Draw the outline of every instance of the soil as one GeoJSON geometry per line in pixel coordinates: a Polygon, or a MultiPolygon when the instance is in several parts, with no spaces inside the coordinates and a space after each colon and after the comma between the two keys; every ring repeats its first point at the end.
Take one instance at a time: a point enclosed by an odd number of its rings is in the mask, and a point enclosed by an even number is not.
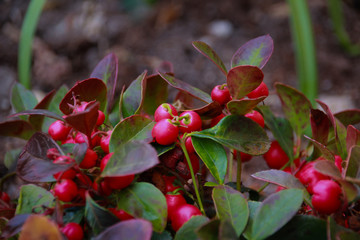
{"type": "MultiPolygon", "coordinates": [[[[33,49],[32,89],[45,93],[64,84],[71,86],[77,81],[87,78],[98,61],[108,53],[113,52],[119,57],[119,89],[133,80],[147,68],[151,73],[163,60],[173,63],[176,77],[209,92],[214,85],[225,81],[223,74],[212,63],[193,48],[191,42],[195,40],[205,41],[216,50],[228,67],[233,53],[245,42],[261,35],[269,34],[274,40],[275,46],[273,56],[263,70],[265,75],[264,81],[273,93],[273,82],[281,82],[293,86],[297,86],[293,45],[289,22],[289,10],[285,0],[231,0],[219,1],[215,0],[199,1],[186,0],[182,1],[151,0],[114,0],[90,1],[48,0],[39,21],[33,49]]],[[[360,86],[358,79],[360,75],[360,57],[352,57],[346,54],[340,46],[333,32],[327,9],[327,0],[311,0],[309,4],[315,37],[318,65],[319,93],[349,99],[348,107],[360,107],[358,90],[360,86]]],[[[29,0],[5,0],[0,3],[0,122],[11,112],[9,92],[12,84],[17,78],[17,53],[19,34],[29,0]]],[[[343,10],[348,32],[353,42],[360,42],[360,18],[359,11],[351,5],[344,5],[343,10]]],[[[3,157],[5,151],[23,143],[13,142],[7,138],[1,138],[0,144],[5,147],[0,150],[0,161],[3,157]]]]}

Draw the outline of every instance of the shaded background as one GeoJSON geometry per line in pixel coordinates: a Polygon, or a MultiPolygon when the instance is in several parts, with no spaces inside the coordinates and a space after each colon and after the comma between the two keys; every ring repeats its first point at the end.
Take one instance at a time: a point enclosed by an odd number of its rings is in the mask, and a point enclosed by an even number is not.
{"type": "MultiPolygon", "coordinates": [[[[87,78],[96,64],[108,53],[113,52],[119,57],[119,89],[133,80],[147,68],[150,72],[163,61],[169,61],[173,63],[176,77],[204,90],[210,92],[214,85],[225,82],[224,75],[212,63],[193,48],[191,42],[195,40],[203,40],[215,49],[228,68],[233,53],[248,40],[266,34],[270,34],[275,44],[273,56],[263,70],[265,75],[264,81],[273,93],[273,83],[278,81],[296,87],[296,76],[293,46],[290,33],[289,10],[285,0],[214,0],[198,1],[186,0],[182,1],[160,0],[112,0],[90,1],[48,0],[40,18],[33,47],[33,59],[32,82],[33,89],[41,93],[45,93],[64,84],[70,87],[77,81],[87,78]]],[[[308,0],[314,30],[318,64],[319,90],[321,97],[333,110],[360,107],[359,94],[360,58],[347,56],[336,40],[328,14],[326,0],[308,0]]],[[[17,54],[19,34],[29,0],[1,0],[0,5],[0,120],[4,120],[11,110],[9,96],[12,83],[17,80],[17,54]]],[[[353,42],[360,42],[360,16],[358,11],[352,7],[344,4],[344,13],[348,31],[353,42]]],[[[6,141],[5,149],[13,147],[11,141],[6,141]]]]}

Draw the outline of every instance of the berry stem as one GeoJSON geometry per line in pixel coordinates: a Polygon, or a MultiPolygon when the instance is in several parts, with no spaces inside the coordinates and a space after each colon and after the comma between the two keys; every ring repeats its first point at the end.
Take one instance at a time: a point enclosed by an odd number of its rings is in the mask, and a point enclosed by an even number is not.
{"type": "Polygon", "coordinates": [[[237,179],[236,186],[238,191],[240,192],[241,190],[241,178],[242,168],[242,164],[240,152],[239,151],[236,155],[237,165],[237,179]]]}
{"type": "Polygon", "coordinates": [[[197,183],[192,166],[190,158],[186,149],[185,142],[186,136],[187,138],[187,134],[184,134],[183,138],[181,138],[180,143],[180,145],[183,151],[188,164],[195,191],[199,206],[200,209],[203,215],[205,215],[205,213],[201,199],[199,192],[199,187],[198,189],[197,183]]]}

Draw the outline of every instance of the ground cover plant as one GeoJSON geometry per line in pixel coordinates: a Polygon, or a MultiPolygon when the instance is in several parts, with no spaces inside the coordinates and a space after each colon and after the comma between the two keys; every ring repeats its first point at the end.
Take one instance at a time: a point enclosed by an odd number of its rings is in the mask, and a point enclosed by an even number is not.
{"type": "Polygon", "coordinates": [[[176,78],[172,65],[166,62],[149,75],[146,70],[116,96],[118,61],[114,54],[110,54],[100,61],[88,78],[78,82],[70,89],[64,87],[48,93],[39,103],[31,92],[18,83],[12,89],[12,103],[16,113],[0,124],[1,135],[27,139],[25,147],[8,152],[4,159],[9,173],[1,178],[0,222],[1,238],[10,239],[174,239],[358,239],[359,223],[358,185],[360,160],[359,131],[355,127],[360,121],[360,112],[357,108],[333,114],[325,102],[317,101],[319,108],[315,107],[302,93],[292,87],[279,83],[275,85],[276,93],[281,100],[284,116],[276,116],[263,102],[269,95],[262,70],[273,52],[273,42],[269,34],[251,40],[239,48],[233,55],[229,70],[211,47],[200,41],[193,41],[194,48],[212,61],[224,74],[224,79],[219,81],[210,94],[176,78]],[[262,156],[270,168],[254,173],[252,177],[264,181],[263,188],[251,189],[241,183],[242,163],[251,160],[253,156],[262,156]],[[262,192],[270,184],[278,185],[277,191],[266,195],[262,192]],[[178,92],[172,99],[169,95],[170,89],[178,92]],[[237,161],[237,169],[232,169],[232,161],[237,161]]]}

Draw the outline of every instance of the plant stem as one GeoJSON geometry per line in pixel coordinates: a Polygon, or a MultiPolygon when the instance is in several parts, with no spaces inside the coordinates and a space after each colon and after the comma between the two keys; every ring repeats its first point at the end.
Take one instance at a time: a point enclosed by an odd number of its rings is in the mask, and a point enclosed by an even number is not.
{"type": "Polygon", "coordinates": [[[238,191],[240,192],[241,190],[241,178],[242,168],[242,164],[240,152],[239,151],[236,155],[237,165],[237,179],[236,186],[238,191]]]}
{"type": "Polygon", "coordinates": [[[186,149],[185,144],[186,134],[184,134],[184,137],[180,139],[180,145],[183,151],[188,164],[195,191],[199,206],[200,210],[201,211],[204,216],[205,214],[205,213],[201,199],[199,192],[199,191],[196,178],[195,177],[191,162],[190,158],[186,149]]]}

